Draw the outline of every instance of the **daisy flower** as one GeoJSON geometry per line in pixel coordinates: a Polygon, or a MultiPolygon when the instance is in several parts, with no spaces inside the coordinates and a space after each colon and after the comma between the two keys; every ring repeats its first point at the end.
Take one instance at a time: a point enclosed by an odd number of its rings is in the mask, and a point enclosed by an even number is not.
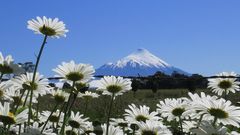
{"type": "Polygon", "coordinates": [[[212,91],[220,96],[221,96],[224,92],[226,95],[230,93],[230,92],[235,93],[235,91],[239,91],[240,90],[239,86],[240,82],[236,80],[238,79],[236,78],[221,78],[221,76],[226,77],[235,77],[238,75],[233,72],[230,73],[224,72],[221,73],[216,75],[217,76],[219,76],[219,78],[214,78],[208,79],[209,83],[208,84],[208,89],[209,87],[212,91]]]}
{"type": "Polygon", "coordinates": [[[197,122],[195,121],[189,121],[185,120],[185,122],[184,120],[182,125],[183,129],[183,132],[187,133],[190,132],[192,131],[190,130],[197,127],[197,122]]]}
{"type": "Polygon", "coordinates": [[[136,105],[134,104],[133,104],[129,105],[129,107],[131,109],[125,109],[125,115],[124,113],[125,118],[128,122],[136,124],[136,123],[141,121],[145,122],[147,120],[154,120],[156,121],[160,119],[161,118],[156,115],[159,113],[155,112],[151,112],[150,114],[150,108],[144,105],[139,107],[140,108],[136,107],[136,105]]]}
{"type": "Polygon", "coordinates": [[[42,133],[41,134],[42,126],[40,126],[40,124],[36,122],[34,122],[33,125],[28,126],[30,127],[27,127],[25,132],[20,135],[56,135],[53,131],[53,129],[49,128],[49,127],[44,129],[42,133]]]}
{"type": "Polygon", "coordinates": [[[54,98],[54,100],[58,103],[60,103],[67,102],[68,98],[69,98],[70,94],[60,89],[52,89],[51,88],[50,93],[54,98]]]}
{"type": "Polygon", "coordinates": [[[19,124],[26,122],[28,115],[28,109],[26,109],[21,112],[15,116],[11,111],[10,113],[10,103],[6,102],[3,103],[5,104],[0,103],[0,121],[6,125],[19,124]]]}
{"type": "Polygon", "coordinates": [[[19,74],[24,72],[24,71],[19,65],[14,63],[14,60],[11,55],[9,55],[4,58],[1,52],[0,53],[0,73],[3,74],[13,74],[11,73],[15,74],[19,74]]]}
{"type": "Polygon", "coordinates": [[[82,116],[78,111],[75,115],[73,111],[71,111],[71,113],[70,117],[68,121],[68,124],[73,128],[83,130],[83,129],[86,125],[86,123],[88,119],[89,118],[83,118],[83,114],[82,116]]]}
{"type": "Polygon", "coordinates": [[[96,135],[95,133],[91,133],[93,132],[89,130],[89,131],[76,129],[71,127],[72,126],[66,126],[65,129],[64,133],[66,133],[63,135],[96,135]]]}
{"type": "Polygon", "coordinates": [[[10,81],[6,82],[1,82],[0,85],[0,99],[9,99],[9,96],[7,94],[9,93],[5,93],[7,92],[5,91],[11,87],[11,84],[8,82],[10,81]]]}
{"type": "Polygon", "coordinates": [[[9,88],[4,91],[6,92],[4,92],[6,96],[5,96],[7,100],[13,101],[14,106],[15,105],[19,105],[17,104],[21,105],[23,102],[21,98],[21,95],[20,90],[18,90],[13,87],[9,87],[9,88]]]}
{"type": "Polygon", "coordinates": [[[43,96],[41,95],[47,95],[45,94],[49,93],[50,88],[48,84],[49,84],[48,79],[44,78],[43,79],[43,75],[41,75],[38,73],[36,73],[36,75],[34,83],[32,83],[33,75],[33,73],[25,73],[27,74],[23,74],[12,79],[13,85],[17,90],[23,90],[21,89],[29,90],[33,90],[33,93],[34,97],[38,97],[39,95],[43,96]]]}
{"type": "Polygon", "coordinates": [[[84,93],[80,93],[79,92],[78,97],[88,99],[97,98],[100,96],[98,94],[93,92],[87,91],[84,93]]]}
{"type": "Polygon", "coordinates": [[[97,83],[98,87],[97,90],[99,90],[103,92],[102,94],[105,95],[109,95],[113,96],[112,95],[116,96],[121,95],[125,92],[126,92],[132,89],[131,84],[131,80],[129,79],[125,79],[122,77],[109,76],[105,76],[97,83]]]}
{"type": "Polygon", "coordinates": [[[35,31],[33,32],[37,34],[47,35],[45,36],[55,37],[59,38],[61,36],[67,37],[66,36],[65,32],[66,33],[69,31],[65,28],[65,24],[57,18],[51,19],[53,18],[48,18],[44,16],[42,18],[38,17],[36,19],[38,20],[33,19],[28,21],[28,27],[27,25],[28,29],[35,31]]]}
{"type": "Polygon", "coordinates": [[[85,126],[83,127],[83,131],[85,131],[81,134],[85,134],[83,133],[88,134],[93,134],[91,133],[95,130],[94,129],[92,122],[85,122],[85,126]]]}
{"type": "Polygon", "coordinates": [[[190,115],[191,117],[191,119],[200,119],[198,118],[202,117],[203,113],[199,113],[199,108],[201,108],[201,109],[205,107],[202,107],[202,103],[203,105],[205,101],[214,101],[218,99],[218,97],[217,96],[213,96],[207,95],[203,92],[200,93],[200,95],[196,94],[197,93],[193,94],[190,92],[188,94],[190,98],[189,105],[186,110],[186,113],[190,115]]]}
{"type": "Polygon", "coordinates": [[[198,113],[198,115],[202,115],[203,116],[203,120],[210,120],[215,121],[212,123],[221,123],[224,125],[232,125],[238,127],[240,127],[239,125],[240,121],[240,107],[235,107],[237,106],[232,105],[231,101],[227,101],[224,99],[215,99],[215,97],[212,97],[212,99],[209,95],[208,98],[204,97],[204,95],[202,99],[200,98],[194,98],[194,96],[192,97],[193,101],[190,108],[188,109],[192,110],[190,109],[197,111],[198,113]]]}
{"type": "MultiPolygon", "coordinates": [[[[56,123],[60,124],[60,127],[63,122],[64,117],[64,113],[61,113],[60,115],[60,110],[56,110],[49,119],[49,120],[48,124],[51,125],[53,125],[55,128],[59,125],[56,125],[56,123]]],[[[50,111],[44,111],[40,114],[39,119],[41,123],[42,123],[46,122],[51,113],[50,111]]]]}
{"type": "MultiPolygon", "coordinates": [[[[210,107],[208,110],[208,113],[203,116],[207,119],[211,119],[212,116],[217,119],[216,123],[222,123],[224,125],[232,125],[238,127],[240,127],[239,125],[240,121],[240,107],[233,106],[231,102],[232,101],[227,101],[224,99],[220,99],[216,101],[210,101],[211,106],[210,107]]],[[[207,104],[206,107],[209,107],[207,104]]]]}
{"type": "Polygon", "coordinates": [[[148,120],[145,122],[138,122],[137,124],[139,128],[139,129],[136,133],[136,135],[172,135],[171,131],[165,126],[160,122],[158,121],[154,121],[148,120]]]}
{"type": "Polygon", "coordinates": [[[68,62],[70,63],[62,62],[62,65],[57,65],[59,66],[55,69],[52,70],[57,73],[56,77],[62,77],[61,81],[66,81],[70,83],[74,82],[79,83],[86,83],[90,81],[93,77],[93,73],[95,72],[94,67],[88,64],[84,64],[80,63],[81,64],[77,64],[73,61],[68,62]]]}
{"type": "Polygon", "coordinates": [[[170,99],[168,98],[163,101],[160,101],[160,104],[157,104],[157,110],[162,116],[163,117],[167,118],[168,121],[171,121],[175,119],[176,119],[178,122],[180,117],[181,119],[185,118],[188,114],[189,113],[186,113],[187,108],[189,104],[188,100],[186,98],[170,99]]]}
{"type": "MultiPolygon", "coordinates": [[[[191,100],[193,101],[197,101],[200,100],[198,101],[205,100],[216,100],[219,98],[217,96],[213,96],[207,95],[203,92],[200,93],[200,95],[196,94],[197,93],[193,94],[190,92],[188,94],[191,100]]],[[[198,102],[193,102],[189,101],[192,103],[196,103],[198,102]]]]}
{"type": "Polygon", "coordinates": [[[129,125],[127,121],[121,118],[112,118],[109,120],[111,120],[110,124],[114,126],[118,126],[124,128],[129,126],[127,125],[129,125]]]}
{"type": "MultiPolygon", "coordinates": [[[[70,126],[66,126],[64,130],[64,132],[65,134],[63,135],[78,135],[83,132],[81,131],[80,131],[77,129],[73,128],[70,126]]],[[[60,135],[60,133],[58,134],[60,135]]],[[[60,130],[59,129],[59,131],[60,131],[60,130]]]]}
{"type": "MultiPolygon", "coordinates": [[[[115,127],[111,125],[109,125],[108,134],[109,135],[124,135],[123,131],[118,127],[115,127]]],[[[107,133],[107,125],[105,124],[101,126],[103,131],[103,135],[106,135],[107,133]]]]}
{"type": "Polygon", "coordinates": [[[199,127],[200,128],[191,129],[191,132],[197,135],[231,135],[227,132],[227,128],[223,126],[219,126],[215,127],[208,121],[202,121],[199,127]]]}

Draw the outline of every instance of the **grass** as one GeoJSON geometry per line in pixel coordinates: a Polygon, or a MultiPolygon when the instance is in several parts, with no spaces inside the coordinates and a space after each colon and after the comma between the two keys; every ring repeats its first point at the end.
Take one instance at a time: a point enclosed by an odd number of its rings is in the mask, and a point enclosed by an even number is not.
{"type": "MultiPolygon", "coordinates": [[[[188,91],[185,89],[161,89],[154,93],[150,90],[138,90],[135,94],[131,91],[126,93],[121,96],[117,96],[114,102],[112,113],[112,117],[122,117],[123,112],[124,114],[124,109],[128,108],[129,104],[133,103],[137,105],[145,105],[149,106],[152,110],[156,110],[156,104],[161,100],[168,98],[188,97],[188,91]]],[[[88,102],[88,108],[89,109],[85,110],[86,106],[86,100],[82,99],[77,99],[77,100],[74,105],[73,110],[75,111],[79,111],[86,116],[90,118],[90,120],[95,121],[95,120],[100,121],[105,121],[106,119],[107,112],[110,102],[110,96],[106,96],[102,95],[99,98],[93,99],[88,102]]],[[[51,110],[54,106],[54,100],[52,99],[48,96],[45,96],[40,99],[40,110],[51,110]]],[[[228,95],[228,99],[232,101],[234,103],[238,102],[240,97],[240,93],[235,93],[237,94],[230,93],[232,94],[228,95]]],[[[196,93],[199,93],[203,91],[207,94],[211,95],[215,95],[208,90],[202,90],[198,89],[200,90],[196,90],[196,93]]]]}

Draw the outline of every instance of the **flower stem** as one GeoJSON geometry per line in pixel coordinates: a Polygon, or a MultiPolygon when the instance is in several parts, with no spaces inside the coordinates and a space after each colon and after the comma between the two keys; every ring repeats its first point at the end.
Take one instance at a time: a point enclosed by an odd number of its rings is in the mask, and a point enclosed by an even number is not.
{"type": "Polygon", "coordinates": [[[132,135],[135,135],[136,128],[135,124],[134,127],[132,135]]]}
{"type": "Polygon", "coordinates": [[[14,114],[15,114],[22,101],[22,99],[26,90],[24,89],[23,88],[23,92],[20,97],[20,100],[17,104],[14,110],[14,114]]]}
{"type": "Polygon", "coordinates": [[[60,131],[60,135],[63,135],[64,133],[65,127],[67,116],[68,106],[70,102],[72,95],[72,93],[71,93],[68,100],[66,104],[65,105],[67,106],[64,106],[65,108],[63,112],[64,114],[63,123],[60,131]]]}
{"type": "Polygon", "coordinates": [[[30,91],[31,90],[28,90],[25,100],[23,104],[23,107],[27,106],[26,105],[27,99],[29,95],[30,91]]]}
{"type": "Polygon", "coordinates": [[[46,43],[47,38],[47,34],[46,36],[45,34],[44,39],[41,46],[37,59],[34,70],[33,75],[32,83],[33,82],[35,81],[36,74],[40,60],[42,53],[46,43]]]}
{"type": "Polygon", "coordinates": [[[68,116],[70,116],[71,110],[77,98],[78,92],[73,94],[74,95],[73,100],[70,105],[69,109],[68,110],[68,114],[67,112],[68,116]]]}
{"type": "Polygon", "coordinates": [[[74,83],[73,81],[72,88],[74,90],[72,90],[67,102],[64,112],[64,117],[62,126],[60,131],[60,135],[63,135],[64,133],[66,122],[66,120],[68,116],[68,113],[69,111],[72,112],[70,111],[68,106],[70,105],[71,99],[71,98],[74,94],[75,81],[74,83]]]}
{"type": "Polygon", "coordinates": [[[39,112],[39,105],[40,93],[37,100],[37,103],[36,114],[36,118],[38,118],[39,112]]]}
{"type": "Polygon", "coordinates": [[[213,125],[215,128],[215,124],[217,120],[217,117],[214,117],[213,125]]]}
{"type": "Polygon", "coordinates": [[[109,125],[111,112],[113,102],[115,95],[115,93],[113,93],[111,97],[111,99],[109,109],[107,118],[107,122],[106,135],[108,135],[109,125]]]}
{"type": "Polygon", "coordinates": [[[2,73],[1,73],[0,78],[0,82],[1,84],[2,80],[4,74],[2,73]]]}
{"type": "Polygon", "coordinates": [[[227,99],[227,90],[225,88],[224,93],[224,97],[226,101],[227,99]]]}
{"type": "Polygon", "coordinates": [[[23,125],[19,124],[19,130],[18,134],[20,135],[21,133],[21,126],[23,125]]]}
{"type": "Polygon", "coordinates": [[[84,112],[84,115],[86,115],[88,106],[89,101],[88,103],[88,101],[90,100],[86,99],[84,112]]]}
{"type": "Polygon", "coordinates": [[[48,118],[43,127],[41,131],[41,134],[43,132],[49,120],[52,115],[56,110],[58,106],[58,104],[56,104],[54,108],[48,118]]]}
{"type": "Polygon", "coordinates": [[[203,118],[203,114],[204,115],[203,113],[200,117],[199,121],[197,125],[197,129],[199,127],[203,118]]]}
{"type": "Polygon", "coordinates": [[[182,125],[183,123],[180,115],[179,117],[179,122],[181,135],[183,132],[183,127],[182,125]]]}
{"type": "Polygon", "coordinates": [[[66,102],[64,102],[59,112],[58,119],[58,120],[56,124],[56,128],[57,128],[61,117],[61,114],[66,104],[66,102]]]}
{"type": "MultiPolygon", "coordinates": [[[[37,57],[37,59],[34,70],[33,74],[32,83],[33,84],[34,84],[37,71],[40,60],[44,47],[46,43],[47,38],[47,34],[46,36],[45,34],[44,39],[41,46],[39,53],[37,57]]],[[[31,89],[30,96],[29,110],[28,121],[28,127],[30,124],[30,120],[32,116],[32,103],[33,93],[33,89],[31,89]]]]}

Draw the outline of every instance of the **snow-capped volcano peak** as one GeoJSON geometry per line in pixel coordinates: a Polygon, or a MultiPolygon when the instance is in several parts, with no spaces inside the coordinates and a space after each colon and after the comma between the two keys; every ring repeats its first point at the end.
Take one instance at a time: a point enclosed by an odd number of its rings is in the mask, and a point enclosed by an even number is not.
{"type": "Polygon", "coordinates": [[[178,72],[182,74],[189,74],[181,70],[170,65],[156,56],[149,52],[148,50],[141,48],[142,49],[137,49],[136,51],[125,57],[121,59],[114,63],[109,63],[105,64],[96,70],[96,75],[106,75],[125,76],[145,76],[152,75],[158,71],[162,72],[169,75],[173,73],[174,71],[178,72]]]}
{"type": "Polygon", "coordinates": [[[130,66],[131,64],[134,68],[137,64],[138,65],[146,67],[164,67],[171,66],[159,58],[148,51],[148,50],[142,48],[140,49],[139,49],[131,54],[118,61],[117,60],[116,66],[121,67],[123,67],[129,64],[130,66]]]}

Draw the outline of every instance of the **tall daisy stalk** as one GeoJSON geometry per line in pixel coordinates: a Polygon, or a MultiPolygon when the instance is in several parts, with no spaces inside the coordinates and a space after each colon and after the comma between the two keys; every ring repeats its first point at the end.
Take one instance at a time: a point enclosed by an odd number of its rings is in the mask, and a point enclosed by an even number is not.
{"type": "Polygon", "coordinates": [[[5,75],[15,74],[16,75],[23,73],[23,69],[17,64],[14,63],[14,60],[11,55],[8,55],[4,58],[1,52],[0,53],[0,83],[1,83],[4,76],[5,75]]]}
{"type": "MultiPolygon", "coordinates": [[[[72,96],[74,96],[74,93],[75,89],[74,91],[75,87],[75,83],[76,85],[75,81],[73,81],[72,88],[71,92],[65,107],[64,113],[64,117],[62,126],[60,132],[60,134],[64,134],[65,127],[67,119],[68,116],[69,118],[68,112],[71,112],[71,107],[68,106],[71,104],[71,103],[72,96]]],[[[72,101],[72,102],[76,102],[74,101],[72,101]]]]}
{"type": "Polygon", "coordinates": [[[112,107],[114,101],[115,95],[115,93],[113,93],[111,97],[111,99],[109,108],[107,118],[107,127],[106,132],[107,130],[106,135],[108,135],[109,127],[110,122],[109,124],[110,120],[110,119],[112,107]]]}
{"type": "MultiPolygon", "coordinates": [[[[44,47],[46,43],[47,37],[49,36],[45,35],[40,49],[39,53],[37,57],[37,59],[34,70],[33,75],[32,82],[30,83],[34,84],[35,83],[35,79],[38,67],[40,60],[44,47]]],[[[33,91],[35,89],[31,89],[30,92],[30,98],[29,109],[28,124],[29,126],[30,124],[30,120],[32,116],[32,105],[33,91]]]]}
{"type": "MultiPolygon", "coordinates": [[[[52,37],[56,37],[58,38],[61,36],[66,36],[65,33],[69,31],[65,28],[65,24],[61,21],[58,21],[58,18],[56,18],[52,20],[51,18],[47,18],[44,16],[43,18],[37,17],[37,20],[31,19],[33,20],[28,21],[28,28],[32,30],[37,34],[41,34],[44,35],[44,38],[40,49],[38,54],[34,70],[31,84],[32,88],[34,83],[35,85],[35,80],[37,71],[39,64],[43,51],[44,47],[45,47],[48,36],[52,37]]],[[[28,120],[28,125],[30,125],[30,120],[32,117],[32,108],[33,90],[35,90],[31,88],[30,93],[29,113],[28,120]]]]}
{"type": "Polygon", "coordinates": [[[106,129],[106,135],[108,135],[109,127],[109,122],[112,108],[113,102],[116,96],[121,95],[125,92],[131,90],[131,81],[129,79],[125,79],[121,77],[109,76],[104,76],[100,81],[99,79],[98,88],[97,90],[99,90],[103,92],[102,94],[105,95],[110,95],[111,97],[111,99],[108,112],[107,119],[106,124],[107,122],[106,129]]]}
{"type": "Polygon", "coordinates": [[[60,132],[60,134],[64,134],[65,127],[67,122],[67,117],[69,117],[73,106],[76,100],[77,96],[79,92],[82,89],[86,87],[88,82],[93,78],[93,73],[95,72],[94,67],[88,64],[84,64],[80,63],[81,64],[77,64],[73,61],[71,61],[68,63],[64,62],[55,69],[52,70],[58,74],[57,76],[63,78],[59,81],[69,82],[68,83],[72,84],[71,89],[70,95],[66,104],[64,111],[64,118],[62,126],[60,132]]]}

